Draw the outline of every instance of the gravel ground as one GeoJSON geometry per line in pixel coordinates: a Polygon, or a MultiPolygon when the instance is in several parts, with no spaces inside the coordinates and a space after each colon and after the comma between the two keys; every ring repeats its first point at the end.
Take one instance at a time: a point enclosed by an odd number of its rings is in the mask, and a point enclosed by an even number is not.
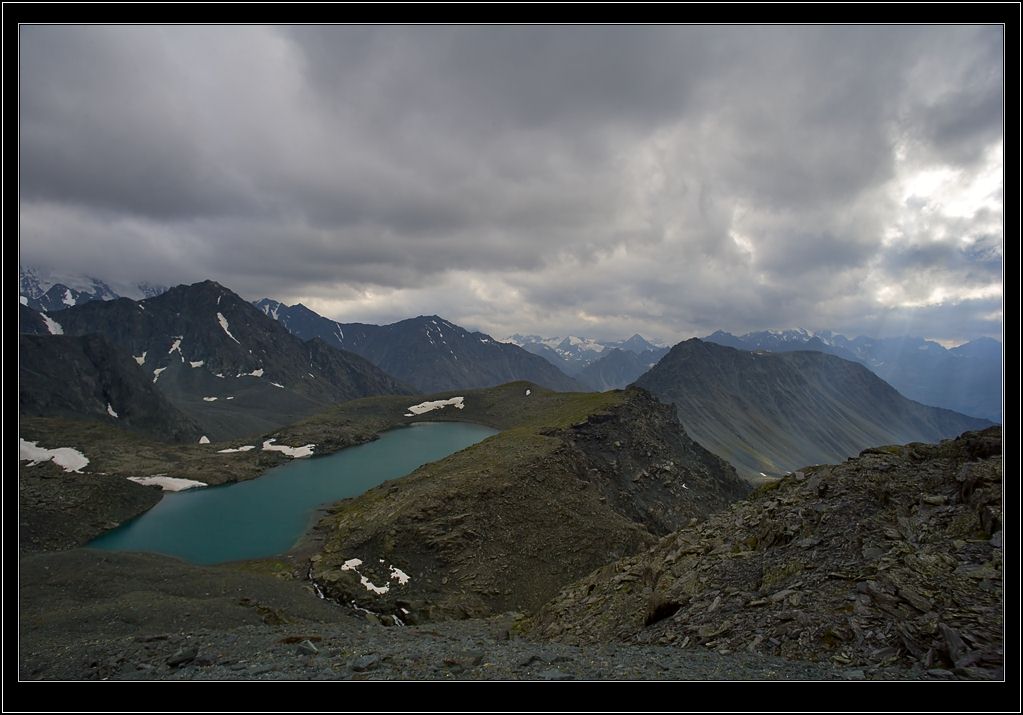
{"type": "Polygon", "coordinates": [[[580,647],[553,643],[540,643],[509,635],[510,615],[488,620],[472,620],[406,628],[350,623],[271,627],[247,626],[221,631],[199,630],[184,633],[143,635],[81,645],[57,660],[47,676],[68,679],[113,680],[243,681],[256,680],[384,680],[427,681],[526,680],[549,681],[659,680],[666,681],[717,680],[840,680],[889,679],[900,676],[894,673],[846,671],[823,664],[795,662],[756,654],[730,654],[656,646],[612,645],[580,647]]]}
{"type": "Polygon", "coordinates": [[[80,549],[66,552],[26,555],[20,561],[19,671],[22,680],[308,681],[313,680],[497,681],[720,680],[847,680],[920,678],[917,672],[848,670],[825,663],[798,662],[750,653],[721,653],[705,649],[650,645],[608,644],[581,646],[529,640],[517,634],[518,614],[404,627],[379,625],[371,615],[317,598],[308,583],[233,568],[192,566],[176,559],[148,554],[121,554],[80,549]]]}

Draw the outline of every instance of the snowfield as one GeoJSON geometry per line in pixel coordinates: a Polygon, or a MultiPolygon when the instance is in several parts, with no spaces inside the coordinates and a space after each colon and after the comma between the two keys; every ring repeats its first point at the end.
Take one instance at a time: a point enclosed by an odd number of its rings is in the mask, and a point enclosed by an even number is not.
{"type": "Polygon", "coordinates": [[[460,396],[445,400],[427,401],[407,408],[408,412],[403,415],[408,417],[418,415],[448,406],[453,406],[459,409],[464,409],[464,397],[460,396]]]}
{"type": "Polygon", "coordinates": [[[89,460],[79,451],[69,447],[49,449],[39,447],[36,442],[29,442],[20,437],[20,460],[30,461],[29,467],[34,466],[38,463],[51,460],[67,472],[80,473],[83,468],[89,464],[89,460]]]}
{"type": "Polygon", "coordinates": [[[312,456],[315,444],[309,444],[299,447],[294,447],[282,445],[275,445],[276,438],[272,438],[263,442],[262,447],[262,451],[278,451],[294,458],[300,458],[312,456]]]}
{"type": "Polygon", "coordinates": [[[207,483],[188,479],[168,477],[164,475],[155,475],[144,477],[128,477],[129,480],[145,486],[159,485],[164,491],[176,492],[199,487],[206,487],[207,483]]]}

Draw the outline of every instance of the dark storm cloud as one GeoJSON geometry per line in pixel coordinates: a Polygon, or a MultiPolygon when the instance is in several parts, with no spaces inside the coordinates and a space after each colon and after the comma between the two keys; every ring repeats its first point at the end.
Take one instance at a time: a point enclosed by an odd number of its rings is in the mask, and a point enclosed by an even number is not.
{"type": "MultiPolygon", "coordinates": [[[[580,333],[612,337],[639,331],[671,340],[719,327],[736,330],[799,325],[840,329],[878,311],[878,294],[918,306],[929,284],[950,284],[970,295],[988,289],[1001,269],[1000,195],[972,212],[944,215],[941,195],[907,199],[899,193],[918,172],[935,166],[953,169],[964,186],[992,175],[991,152],[1001,138],[1001,29],[997,27],[228,27],[28,27],[21,28],[20,102],[21,236],[23,262],[114,278],[181,282],[213,277],[249,297],[305,300],[332,316],[361,321],[437,312],[494,332],[580,333]]],[[[950,321],[978,334],[992,327],[986,319],[950,321]]]]}

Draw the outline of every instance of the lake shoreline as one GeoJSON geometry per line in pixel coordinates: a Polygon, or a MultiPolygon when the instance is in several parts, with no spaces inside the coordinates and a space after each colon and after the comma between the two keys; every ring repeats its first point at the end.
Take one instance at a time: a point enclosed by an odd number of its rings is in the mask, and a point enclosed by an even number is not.
{"type": "Polygon", "coordinates": [[[161,553],[204,565],[269,558],[293,550],[338,501],[357,496],[382,483],[400,478],[424,465],[438,460],[498,433],[492,427],[466,422],[423,420],[379,433],[377,439],[328,454],[294,460],[272,468],[253,479],[220,485],[233,490],[206,488],[167,493],[151,509],[86,543],[90,548],[161,553]]]}

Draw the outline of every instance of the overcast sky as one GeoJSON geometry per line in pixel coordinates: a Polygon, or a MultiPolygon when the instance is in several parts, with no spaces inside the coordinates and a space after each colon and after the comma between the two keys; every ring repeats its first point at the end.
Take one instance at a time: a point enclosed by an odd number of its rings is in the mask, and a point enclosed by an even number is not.
{"type": "Polygon", "coordinates": [[[502,338],[514,332],[616,338],[638,333],[668,343],[722,329],[734,332],[795,326],[877,336],[913,334],[953,343],[1002,332],[1003,35],[1001,26],[827,27],[89,27],[23,26],[20,33],[20,239],[23,264],[117,281],[142,280],[170,285],[213,278],[249,299],[268,297],[304,304],[336,320],[381,323],[431,313],[502,338]]]}

